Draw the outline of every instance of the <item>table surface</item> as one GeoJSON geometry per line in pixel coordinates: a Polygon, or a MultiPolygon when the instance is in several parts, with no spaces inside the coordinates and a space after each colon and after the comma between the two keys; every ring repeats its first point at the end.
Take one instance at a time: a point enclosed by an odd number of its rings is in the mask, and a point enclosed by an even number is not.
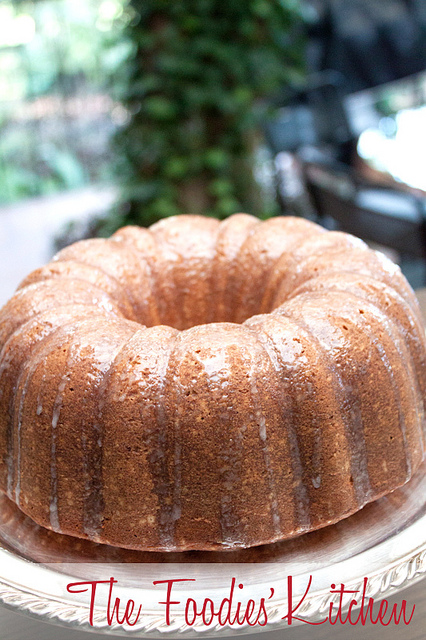
{"type": "MultiPolygon", "coordinates": [[[[326,624],[318,627],[313,627],[305,624],[297,627],[288,627],[278,631],[257,633],[246,637],[251,638],[261,637],[266,640],[426,640],[426,580],[422,581],[389,599],[389,605],[396,603],[400,605],[405,598],[407,602],[407,610],[411,611],[413,604],[416,608],[413,618],[409,626],[402,625],[385,627],[368,624],[364,627],[360,626],[352,627],[348,625],[342,626],[326,624]]],[[[0,606],[0,640],[98,640],[105,639],[105,635],[94,634],[62,628],[33,619],[0,606]]],[[[6,256],[10,257],[10,252],[6,254],[6,236],[1,234],[4,243],[0,243],[0,264],[6,261],[6,256]]],[[[426,322],[426,288],[417,292],[426,322]]],[[[11,282],[9,273],[7,286],[12,290],[23,276],[20,273],[15,282],[11,282]]],[[[35,262],[44,263],[38,254],[31,258],[34,262],[31,268],[39,266],[35,262]]],[[[0,306],[6,301],[0,297],[0,306]]],[[[14,247],[15,255],[19,255],[19,251],[14,247]]],[[[10,259],[7,263],[10,271],[10,259]]],[[[112,638],[119,636],[108,636],[112,638]]],[[[128,635],[123,637],[132,637],[128,635]]]]}

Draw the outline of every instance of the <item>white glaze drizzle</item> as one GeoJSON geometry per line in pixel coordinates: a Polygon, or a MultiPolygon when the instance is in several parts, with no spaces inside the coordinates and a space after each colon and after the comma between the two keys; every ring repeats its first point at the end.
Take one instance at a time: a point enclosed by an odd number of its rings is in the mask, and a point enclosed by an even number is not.
{"type": "MultiPolygon", "coordinates": [[[[7,441],[6,445],[7,449],[6,463],[7,471],[7,496],[12,499],[13,491],[14,474],[13,461],[14,454],[13,431],[13,425],[9,423],[7,430],[7,441]]],[[[20,469],[21,455],[20,451],[21,441],[22,415],[24,398],[21,394],[21,399],[18,411],[17,442],[17,451],[16,455],[17,459],[16,470],[17,479],[16,483],[17,487],[17,493],[15,488],[15,500],[18,500],[17,504],[19,504],[20,494],[20,469]]],[[[33,358],[38,351],[43,349],[43,343],[53,332],[57,331],[59,327],[54,328],[52,324],[48,322],[40,327],[39,332],[38,339],[35,344],[35,350],[30,351],[33,358]]],[[[37,317],[33,317],[14,331],[5,344],[2,351],[6,349],[21,331],[23,331],[32,323],[37,322],[37,317]]],[[[13,349],[11,348],[6,360],[6,365],[2,359],[1,374],[10,367],[10,363],[13,362],[13,349]]],[[[21,378],[25,369],[21,369],[15,383],[14,388],[19,389],[21,378]]],[[[10,402],[10,411],[11,415],[15,414],[13,407],[16,398],[11,393],[10,402]]],[[[28,374],[31,378],[38,365],[37,361],[37,366],[30,368],[28,374]]],[[[27,382],[24,391],[24,396],[26,395],[28,388],[27,382]]]]}
{"type": "MultiPolygon", "coordinates": [[[[62,377],[58,387],[56,396],[53,407],[51,425],[51,466],[50,470],[51,474],[51,493],[49,509],[50,515],[50,522],[53,530],[60,533],[61,531],[59,523],[58,510],[58,492],[57,461],[56,452],[57,454],[57,427],[61,413],[63,397],[63,392],[69,382],[69,365],[67,360],[66,373],[62,377]]],[[[69,348],[68,355],[71,350],[69,348]]]]}
{"type": "Polygon", "coordinates": [[[277,488],[271,461],[266,424],[266,420],[259,398],[259,391],[256,382],[256,376],[257,372],[252,358],[249,371],[250,379],[251,398],[254,406],[255,415],[255,419],[258,425],[259,431],[259,436],[262,443],[262,452],[267,474],[267,478],[269,490],[272,521],[275,534],[278,539],[281,533],[281,520],[279,512],[278,503],[277,488]]]}
{"type": "MultiPolygon", "coordinates": [[[[411,460],[408,456],[409,449],[408,442],[405,417],[402,408],[400,390],[395,378],[394,372],[385,350],[378,340],[374,338],[367,320],[362,315],[360,319],[364,328],[364,332],[370,337],[370,341],[376,349],[389,377],[396,403],[398,408],[399,422],[404,445],[404,449],[407,453],[406,461],[407,465],[407,478],[411,477],[412,467],[411,460]]],[[[402,347],[400,337],[392,327],[393,321],[376,305],[351,292],[350,296],[363,302],[364,306],[368,306],[369,311],[380,324],[381,327],[391,339],[399,354],[401,363],[407,372],[407,354],[402,347]]],[[[424,452],[424,441],[422,435],[422,421],[424,417],[423,411],[419,407],[418,399],[419,397],[419,389],[417,394],[411,384],[405,387],[410,391],[412,398],[412,403],[415,408],[418,419],[419,433],[419,439],[422,449],[422,456],[424,452]]]]}
{"type": "MultiPolygon", "coordinates": [[[[289,404],[287,408],[290,412],[290,416],[285,425],[291,453],[290,457],[294,480],[294,496],[297,512],[297,525],[303,530],[307,530],[310,526],[310,503],[309,494],[303,480],[303,470],[300,451],[296,432],[294,425],[294,414],[293,407],[289,404]]],[[[269,357],[278,375],[281,379],[283,366],[282,357],[274,342],[273,337],[271,337],[265,327],[260,324],[260,330],[256,332],[255,327],[250,327],[255,334],[257,340],[262,346],[269,357]]],[[[276,315],[275,320],[282,322],[280,317],[276,315]]],[[[290,392],[287,397],[291,400],[292,396],[290,392]]]]}
{"type": "Polygon", "coordinates": [[[287,309],[285,304],[279,311],[274,312],[274,317],[280,317],[279,313],[290,319],[307,334],[312,345],[316,345],[326,363],[327,369],[333,373],[332,382],[336,395],[336,399],[341,398],[339,405],[345,409],[342,414],[343,421],[347,438],[350,445],[352,472],[356,500],[359,505],[363,505],[372,492],[367,464],[366,444],[360,408],[357,404],[351,402],[350,416],[349,420],[347,406],[348,388],[344,383],[341,375],[330,354],[330,345],[317,337],[305,321],[298,317],[294,317],[287,309]],[[352,424],[356,429],[356,437],[352,436],[352,424]]]}
{"type": "MultiPolygon", "coordinates": [[[[247,430],[247,424],[243,423],[238,429],[232,432],[232,438],[223,437],[219,454],[220,465],[218,469],[222,488],[220,502],[220,523],[223,546],[227,548],[238,547],[244,545],[245,537],[234,498],[241,489],[241,473],[243,442],[244,436],[247,430]]],[[[229,425],[229,414],[233,409],[229,395],[230,385],[228,374],[230,370],[230,365],[226,349],[222,349],[220,353],[212,352],[209,356],[203,353],[203,358],[196,358],[205,371],[212,396],[213,386],[217,388],[223,400],[227,400],[228,404],[220,413],[218,418],[221,425],[229,425]]]]}
{"type": "MultiPolygon", "coordinates": [[[[5,458],[6,466],[6,489],[8,497],[12,498],[12,487],[13,483],[12,476],[12,469],[13,465],[12,454],[12,445],[11,441],[12,435],[12,430],[10,422],[6,417],[7,421],[6,430],[6,454],[5,458]]],[[[13,354],[11,351],[7,352],[6,349],[7,341],[0,354],[0,398],[3,399],[3,387],[1,383],[3,375],[9,371],[13,360],[13,354]]],[[[13,393],[10,394],[9,411],[13,402],[13,393]]],[[[7,411],[5,406],[3,410],[7,411]]]]}
{"type": "Polygon", "coordinates": [[[84,340],[73,346],[73,360],[81,356],[81,352],[89,347],[91,351],[90,356],[85,355],[85,360],[89,357],[91,366],[87,373],[88,387],[97,400],[97,408],[94,412],[93,421],[88,423],[89,434],[82,427],[81,436],[81,443],[83,456],[84,490],[83,530],[90,540],[98,540],[102,527],[103,504],[102,487],[102,459],[103,437],[103,418],[106,396],[106,392],[112,365],[132,336],[125,338],[119,346],[114,346],[108,338],[107,332],[114,332],[114,325],[107,325],[101,334],[92,340],[90,335],[84,340]],[[91,446],[89,459],[88,435],[90,435],[91,446]]]}
{"type": "Polygon", "coordinates": [[[10,464],[8,468],[7,490],[9,498],[12,498],[13,492],[13,483],[15,474],[15,501],[18,506],[20,505],[21,484],[21,447],[22,425],[23,412],[28,389],[34,375],[40,363],[44,364],[43,358],[44,354],[46,350],[46,346],[43,339],[39,347],[33,355],[28,368],[24,367],[18,380],[17,389],[21,388],[21,395],[19,401],[17,416],[16,443],[16,455],[15,470],[13,466],[14,449],[13,442],[11,447],[10,464]],[[20,383],[21,379],[25,374],[25,381],[22,389],[20,383]]]}
{"type": "MultiPolygon", "coordinates": [[[[21,393],[17,415],[16,444],[16,465],[15,474],[16,478],[15,489],[15,501],[18,506],[20,505],[21,482],[21,447],[22,421],[24,406],[29,386],[32,380],[33,376],[40,364],[44,366],[45,362],[44,359],[50,347],[48,339],[54,335],[58,329],[56,329],[41,340],[37,349],[33,352],[28,369],[24,368],[19,378],[17,388],[20,388],[20,380],[25,373],[25,381],[21,393]]],[[[11,464],[8,475],[8,495],[12,496],[13,474],[13,465],[11,464]]]]}
{"type": "MultiPolygon", "coordinates": [[[[171,492],[165,487],[160,487],[155,491],[159,497],[160,512],[158,520],[160,545],[163,550],[173,548],[175,543],[175,535],[174,530],[176,521],[180,515],[181,465],[181,445],[175,442],[174,453],[174,483],[171,489],[172,499],[171,509],[166,503],[167,494],[171,492]],[[165,491],[166,495],[161,495],[165,491]]],[[[158,431],[158,436],[156,440],[156,447],[161,467],[159,477],[164,476],[164,483],[166,471],[164,467],[166,456],[167,429],[168,429],[165,407],[165,395],[170,359],[175,346],[175,341],[181,334],[177,334],[170,337],[158,368],[158,377],[161,382],[158,391],[158,400],[156,406],[156,419],[158,431]]],[[[175,425],[175,441],[179,431],[179,427],[175,425]]],[[[156,486],[155,477],[153,477],[154,487],[156,486]]]]}

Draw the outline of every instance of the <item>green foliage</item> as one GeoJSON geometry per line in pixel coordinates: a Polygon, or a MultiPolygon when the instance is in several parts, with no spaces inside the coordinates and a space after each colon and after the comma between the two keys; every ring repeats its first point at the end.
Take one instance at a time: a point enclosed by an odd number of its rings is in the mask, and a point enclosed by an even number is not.
{"type": "Polygon", "coordinates": [[[128,205],[117,210],[109,225],[128,223],[148,225],[163,217],[188,212],[225,217],[239,210],[247,210],[263,216],[271,212],[270,203],[266,206],[254,179],[253,162],[259,118],[266,116],[265,97],[297,77],[301,67],[301,45],[291,37],[301,20],[298,1],[293,0],[129,0],[128,11],[131,18],[126,34],[132,47],[118,80],[121,91],[120,98],[130,114],[129,122],[119,131],[115,139],[115,147],[119,160],[117,175],[123,187],[121,200],[128,205]]]}
{"type": "Polygon", "coordinates": [[[112,101],[107,97],[107,78],[115,72],[129,53],[129,45],[119,37],[128,18],[123,11],[123,0],[0,0],[0,204],[31,197],[83,186],[88,183],[111,179],[111,161],[108,140],[116,126],[112,101]]]}

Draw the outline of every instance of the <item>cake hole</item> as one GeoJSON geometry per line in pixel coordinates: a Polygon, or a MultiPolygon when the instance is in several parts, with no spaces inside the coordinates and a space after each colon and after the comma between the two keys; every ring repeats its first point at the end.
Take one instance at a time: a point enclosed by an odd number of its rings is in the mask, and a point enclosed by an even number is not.
{"type": "MultiPolygon", "coordinates": [[[[212,274],[208,263],[204,259],[196,260],[182,255],[181,259],[167,263],[164,275],[157,276],[153,271],[153,283],[151,292],[152,304],[144,304],[134,295],[130,301],[136,315],[130,318],[147,327],[165,325],[181,331],[205,325],[226,323],[241,324],[254,316],[262,314],[269,314],[291,297],[291,290],[278,294],[280,282],[273,282],[273,263],[260,279],[255,264],[253,273],[245,273],[241,264],[240,280],[233,271],[228,274],[220,273],[212,274]]],[[[263,269],[262,259],[258,267],[263,269]]],[[[199,349],[194,349],[194,353],[200,353],[199,349]]]]}

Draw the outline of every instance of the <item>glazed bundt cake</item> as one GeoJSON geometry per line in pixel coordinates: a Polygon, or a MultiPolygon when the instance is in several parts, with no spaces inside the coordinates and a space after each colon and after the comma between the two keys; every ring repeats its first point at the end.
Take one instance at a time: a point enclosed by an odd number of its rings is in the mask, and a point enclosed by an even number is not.
{"type": "Polygon", "coordinates": [[[416,297],[397,266],[356,238],[340,232],[328,232],[306,220],[282,216],[264,222],[240,213],[223,222],[198,216],[179,216],[162,221],[147,229],[126,226],[109,239],[83,240],[59,252],[52,262],[28,275],[0,315],[0,488],[34,521],[55,531],[113,545],[146,550],[223,549],[271,543],[336,522],[407,482],[424,458],[426,358],[425,334],[416,297]]]}

